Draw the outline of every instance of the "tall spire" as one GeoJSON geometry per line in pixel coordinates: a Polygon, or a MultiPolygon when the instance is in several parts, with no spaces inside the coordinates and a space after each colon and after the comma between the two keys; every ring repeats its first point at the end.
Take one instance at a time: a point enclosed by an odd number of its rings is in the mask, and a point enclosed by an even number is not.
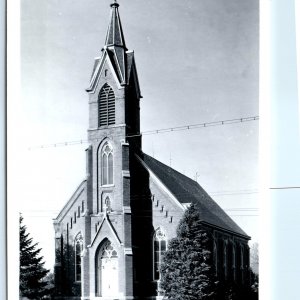
{"type": "MultiPolygon", "coordinates": [[[[101,58],[96,59],[91,79],[89,88],[86,90],[89,92],[95,88],[99,74],[104,62],[108,60],[113,70],[116,75],[121,86],[128,84],[128,82],[131,70],[135,70],[134,72],[136,73],[135,66],[132,68],[134,64],[134,60],[133,51],[128,51],[126,46],[122,28],[118,9],[119,5],[116,0],[110,4],[111,10],[110,19],[104,46],[101,50],[102,52],[101,58]]],[[[140,94],[139,87],[136,88],[140,94]]]]}
{"type": "Polygon", "coordinates": [[[109,25],[105,42],[105,46],[108,47],[113,46],[125,48],[127,50],[124,37],[122,28],[119,14],[118,9],[119,5],[116,0],[114,0],[114,2],[110,5],[112,9],[111,12],[111,17],[109,25]]]}

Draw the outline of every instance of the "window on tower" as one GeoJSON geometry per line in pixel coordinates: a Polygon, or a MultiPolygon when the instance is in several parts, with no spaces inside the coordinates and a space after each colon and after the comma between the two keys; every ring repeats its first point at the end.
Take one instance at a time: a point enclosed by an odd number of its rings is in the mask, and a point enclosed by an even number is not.
{"type": "Polygon", "coordinates": [[[109,185],[113,184],[113,150],[111,146],[107,143],[105,143],[102,149],[101,156],[101,179],[102,185],[109,185]]]}
{"type": "Polygon", "coordinates": [[[112,88],[106,83],[102,88],[99,95],[98,106],[98,126],[106,126],[115,124],[115,96],[112,88]]]}
{"type": "Polygon", "coordinates": [[[106,212],[109,213],[111,212],[111,201],[109,197],[107,196],[105,199],[104,207],[106,212]]]}

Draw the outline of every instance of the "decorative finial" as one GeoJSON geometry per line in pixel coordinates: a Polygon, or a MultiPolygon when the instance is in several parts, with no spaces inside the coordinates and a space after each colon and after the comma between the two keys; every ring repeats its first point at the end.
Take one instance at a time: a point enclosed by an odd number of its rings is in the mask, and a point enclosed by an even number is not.
{"type": "Polygon", "coordinates": [[[118,0],[114,0],[114,2],[109,6],[114,7],[119,7],[119,5],[117,1],[118,0]]]}

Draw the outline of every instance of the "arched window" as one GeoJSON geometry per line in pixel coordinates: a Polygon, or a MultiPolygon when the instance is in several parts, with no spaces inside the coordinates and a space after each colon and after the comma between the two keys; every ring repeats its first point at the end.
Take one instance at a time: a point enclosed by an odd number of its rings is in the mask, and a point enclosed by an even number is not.
{"type": "Polygon", "coordinates": [[[166,236],[162,229],[160,228],[158,228],[155,232],[153,240],[153,249],[154,253],[153,257],[154,275],[154,280],[159,280],[160,278],[160,267],[164,254],[167,249],[167,241],[166,236]]]}
{"type": "Polygon", "coordinates": [[[98,253],[97,260],[97,283],[96,285],[98,290],[97,292],[98,296],[106,297],[110,297],[117,296],[119,292],[118,273],[118,256],[117,252],[110,241],[107,240],[100,249],[98,253]]]}
{"type": "Polygon", "coordinates": [[[75,280],[77,281],[81,281],[81,254],[83,250],[83,240],[81,234],[80,234],[76,237],[75,242],[75,280]]]}
{"type": "Polygon", "coordinates": [[[101,154],[101,175],[102,185],[106,185],[113,184],[113,150],[111,146],[107,143],[106,142],[102,149],[101,154]]]}
{"type": "Polygon", "coordinates": [[[115,96],[112,88],[106,83],[102,88],[99,95],[98,104],[98,126],[104,126],[111,125],[115,124],[115,96]]]}

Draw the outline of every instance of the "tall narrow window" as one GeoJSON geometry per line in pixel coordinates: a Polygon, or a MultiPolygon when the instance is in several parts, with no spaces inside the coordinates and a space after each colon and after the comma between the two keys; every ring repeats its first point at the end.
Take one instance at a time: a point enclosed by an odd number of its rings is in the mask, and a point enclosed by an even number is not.
{"type": "Polygon", "coordinates": [[[167,247],[167,242],[165,233],[160,229],[162,228],[158,228],[155,233],[154,236],[153,243],[153,248],[154,254],[153,258],[154,270],[154,280],[159,280],[160,278],[160,267],[162,260],[163,257],[167,247]]]}
{"type": "Polygon", "coordinates": [[[223,258],[224,274],[225,278],[227,278],[227,270],[228,266],[227,257],[227,241],[225,241],[224,244],[223,254],[223,258]]]}
{"type": "Polygon", "coordinates": [[[113,184],[113,150],[109,144],[107,142],[102,149],[101,155],[101,159],[102,181],[102,185],[106,185],[113,184]]]}
{"type": "Polygon", "coordinates": [[[244,254],[243,247],[241,244],[240,249],[240,259],[241,269],[245,268],[244,267],[244,254]]]}
{"type": "Polygon", "coordinates": [[[81,281],[81,253],[83,249],[83,242],[81,234],[79,234],[75,240],[75,280],[77,281],[81,281]]]}
{"type": "Polygon", "coordinates": [[[98,126],[104,126],[111,125],[115,124],[115,96],[113,91],[111,87],[107,84],[105,84],[102,88],[99,95],[98,106],[98,126]]]}
{"type": "Polygon", "coordinates": [[[218,253],[217,253],[218,251],[216,240],[214,240],[213,249],[213,257],[215,269],[215,273],[217,276],[218,272],[218,253]]]}
{"type": "Polygon", "coordinates": [[[244,280],[244,254],[243,245],[241,245],[240,248],[240,261],[241,277],[241,281],[243,284],[244,280]]]}
{"type": "Polygon", "coordinates": [[[232,262],[233,276],[233,280],[237,279],[236,278],[236,257],[235,246],[233,243],[232,248],[232,262]]]}

